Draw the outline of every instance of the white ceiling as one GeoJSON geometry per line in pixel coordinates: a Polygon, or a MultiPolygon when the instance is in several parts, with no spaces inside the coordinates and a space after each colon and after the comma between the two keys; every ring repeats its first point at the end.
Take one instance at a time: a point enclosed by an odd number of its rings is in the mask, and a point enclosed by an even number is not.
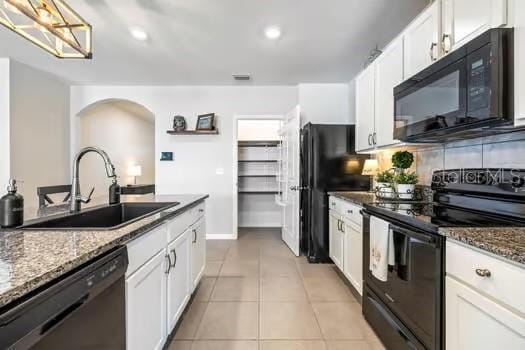
{"type": "Polygon", "coordinates": [[[61,76],[76,84],[127,85],[204,85],[235,84],[231,76],[235,73],[250,73],[254,80],[248,84],[267,85],[282,84],[347,82],[360,70],[371,49],[377,45],[382,47],[428,4],[429,0],[69,0],[68,3],[93,25],[94,58],[90,60],[58,60],[0,25],[0,56],[6,56],[61,76]],[[263,32],[267,25],[279,25],[282,29],[282,38],[273,42],[265,38],[263,32]],[[148,32],[150,39],[146,42],[135,41],[129,33],[129,26],[141,26],[148,32]]]}

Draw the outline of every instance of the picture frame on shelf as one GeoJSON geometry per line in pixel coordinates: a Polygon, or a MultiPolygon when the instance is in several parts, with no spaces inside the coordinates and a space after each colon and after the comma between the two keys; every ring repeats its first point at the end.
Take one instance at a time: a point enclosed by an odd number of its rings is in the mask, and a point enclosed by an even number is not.
{"type": "Polygon", "coordinates": [[[215,128],[214,124],[215,120],[215,113],[208,113],[210,114],[206,114],[200,115],[198,116],[197,121],[196,130],[208,130],[206,131],[214,130],[215,128]]]}

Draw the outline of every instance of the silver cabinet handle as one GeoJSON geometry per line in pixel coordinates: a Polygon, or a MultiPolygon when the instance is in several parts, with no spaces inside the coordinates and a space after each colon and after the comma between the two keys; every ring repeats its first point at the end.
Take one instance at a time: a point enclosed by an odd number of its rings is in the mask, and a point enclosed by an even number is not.
{"type": "Polygon", "coordinates": [[[339,232],[341,230],[340,226],[341,228],[341,222],[338,218],[337,223],[337,228],[339,232]]]}
{"type": "Polygon", "coordinates": [[[193,238],[192,243],[196,243],[197,241],[197,231],[194,229],[192,229],[193,234],[193,238]]]}
{"type": "Polygon", "coordinates": [[[168,254],[166,254],[165,257],[166,260],[167,258],[167,269],[165,270],[165,274],[169,274],[172,266],[171,261],[170,255],[168,254]]]}
{"type": "Polygon", "coordinates": [[[372,140],[374,145],[378,144],[377,143],[377,135],[375,131],[373,134],[372,140]]]}
{"type": "Polygon", "coordinates": [[[177,256],[176,251],[177,250],[173,249],[172,248],[171,253],[173,253],[173,261],[171,265],[171,267],[175,268],[177,260],[177,256]]]}
{"type": "Polygon", "coordinates": [[[443,33],[442,38],[442,48],[444,53],[446,54],[450,52],[451,48],[451,36],[448,34],[443,33]],[[448,46],[447,44],[448,41],[448,46]]]}
{"type": "Polygon", "coordinates": [[[346,213],[353,214],[353,210],[350,209],[346,211],[348,212],[346,213]]]}
{"type": "Polygon", "coordinates": [[[203,211],[204,213],[204,209],[200,208],[202,209],[197,210],[202,213],[203,211]]]}
{"type": "Polygon", "coordinates": [[[434,48],[438,45],[434,42],[432,42],[430,48],[430,55],[431,61],[437,61],[435,60],[438,58],[434,57],[434,48]]]}
{"type": "Polygon", "coordinates": [[[490,270],[486,269],[476,269],[475,271],[478,276],[482,277],[487,278],[491,277],[491,273],[490,270]]]}
{"type": "Polygon", "coordinates": [[[372,145],[372,134],[369,134],[368,137],[368,143],[371,147],[372,145]]]}

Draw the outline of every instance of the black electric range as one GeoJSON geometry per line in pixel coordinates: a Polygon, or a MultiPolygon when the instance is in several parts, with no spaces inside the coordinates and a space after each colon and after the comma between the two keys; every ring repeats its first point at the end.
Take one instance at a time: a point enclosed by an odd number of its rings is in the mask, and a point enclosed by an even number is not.
{"type": "Polygon", "coordinates": [[[364,280],[363,312],[365,317],[378,334],[388,349],[444,349],[444,305],[443,298],[444,290],[445,238],[440,235],[439,227],[490,227],[525,226],[525,170],[509,169],[457,169],[434,172],[432,180],[432,188],[435,194],[432,203],[424,202],[379,202],[364,205],[363,250],[363,272],[364,280]],[[370,221],[372,216],[382,220],[388,224],[388,230],[385,234],[392,235],[395,263],[388,267],[387,281],[379,281],[369,269],[370,243],[370,221]]]}

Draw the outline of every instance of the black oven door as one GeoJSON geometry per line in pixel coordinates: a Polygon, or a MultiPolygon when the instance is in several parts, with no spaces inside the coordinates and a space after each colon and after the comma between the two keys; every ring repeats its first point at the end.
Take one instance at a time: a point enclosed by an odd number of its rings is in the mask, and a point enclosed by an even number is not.
{"type": "MultiPolygon", "coordinates": [[[[411,228],[390,224],[390,228],[393,236],[395,255],[395,266],[389,266],[387,282],[383,282],[376,279],[368,268],[366,268],[366,284],[383,302],[424,345],[428,349],[438,349],[440,342],[441,323],[442,267],[442,238],[438,236],[411,228]]],[[[364,243],[366,257],[369,258],[369,233],[364,243]]]]}
{"type": "Polygon", "coordinates": [[[470,122],[467,116],[467,100],[466,96],[467,80],[467,69],[466,58],[462,58],[440,70],[429,74],[419,82],[406,89],[395,94],[395,100],[394,135],[396,139],[408,141],[420,138],[426,135],[432,135],[446,129],[470,122]]]}

